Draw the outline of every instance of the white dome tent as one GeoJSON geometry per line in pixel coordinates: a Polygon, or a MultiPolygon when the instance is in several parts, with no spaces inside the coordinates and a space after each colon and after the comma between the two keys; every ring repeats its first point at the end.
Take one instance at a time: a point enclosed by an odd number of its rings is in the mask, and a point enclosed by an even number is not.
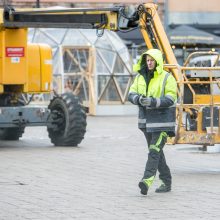
{"type": "Polygon", "coordinates": [[[106,30],[104,32],[103,37],[97,37],[96,30],[78,29],[59,29],[51,28],[49,29],[39,28],[29,30],[29,42],[38,43],[47,43],[52,47],[53,53],[53,64],[54,90],[60,94],[67,91],[71,91],[82,99],[84,103],[89,109],[89,113],[93,115],[106,115],[110,114],[114,115],[133,114],[135,110],[134,107],[127,102],[127,96],[128,90],[133,78],[132,67],[132,61],[128,51],[122,40],[118,36],[116,33],[106,30]]]}

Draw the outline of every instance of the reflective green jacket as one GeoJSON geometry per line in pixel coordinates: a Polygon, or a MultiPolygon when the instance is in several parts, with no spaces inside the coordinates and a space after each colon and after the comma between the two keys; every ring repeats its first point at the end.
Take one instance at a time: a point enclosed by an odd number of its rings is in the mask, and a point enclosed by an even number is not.
{"type": "Polygon", "coordinates": [[[139,72],[129,90],[128,100],[132,103],[139,106],[139,128],[146,128],[148,132],[161,131],[167,131],[173,135],[175,131],[175,104],[177,100],[177,84],[175,78],[170,73],[166,72],[163,68],[163,60],[162,53],[157,49],[151,49],[146,52],[142,54],[137,64],[134,65],[134,71],[139,72]],[[149,81],[147,87],[146,79],[148,78],[143,74],[148,74],[145,59],[146,55],[150,55],[152,57],[156,60],[157,65],[153,74],[149,81]],[[141,106],[139,103],[139,99],[140,95],[152,98],[153,102],[151,108],[141,106]],[[146,70],[142,71],[144,67],[146,70]]]}

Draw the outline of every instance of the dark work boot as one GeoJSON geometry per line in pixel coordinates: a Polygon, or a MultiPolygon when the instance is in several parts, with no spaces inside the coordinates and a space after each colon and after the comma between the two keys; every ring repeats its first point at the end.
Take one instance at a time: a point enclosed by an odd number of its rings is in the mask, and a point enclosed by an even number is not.
{"type": "Polygon", "coordinates": [[[163,193],[171,191],[171,185],[166,185],[163,183],[162,183],[159,188],[158,188],[154,191],[157,193],[163,193]]]}
{"type": "Polygon", "coordinates": [[[148,186],[143,179],[142,181],[140,181],[138,185],[141,190],[140,193],[143,195],[147,195],[148,190],[148,186]]]}

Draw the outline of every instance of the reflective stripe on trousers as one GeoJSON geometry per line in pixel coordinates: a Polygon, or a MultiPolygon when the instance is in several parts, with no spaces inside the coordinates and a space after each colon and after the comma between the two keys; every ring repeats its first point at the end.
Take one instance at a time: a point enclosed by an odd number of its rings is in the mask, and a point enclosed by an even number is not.
{"type": "Polygon", "coordinates": [[[153,183],[152,179],[153,180],[156,174],[157,170],[160,172],[159,176],[162,181],[167,185],[171,185],[171,175],[170,170],[166,163],[165,157],[163,152],[163,148],[166,142],[167,138],[167,136],[166,132],[157,132],[149,133],[144,132],[149,145],[149,150],[148,157],[143,178],[149,185],[148,184],[149,188],[152,183],[153,183]],[[151,181],[146,181],[149,180],[151,181]]]}

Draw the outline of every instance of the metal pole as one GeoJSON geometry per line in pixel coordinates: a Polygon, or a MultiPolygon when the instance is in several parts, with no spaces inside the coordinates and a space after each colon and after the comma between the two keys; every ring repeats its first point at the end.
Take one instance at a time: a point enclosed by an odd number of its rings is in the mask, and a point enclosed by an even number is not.
{"type": "Polygon", "coordinates": [[[36,8],[40,8],[40,0],[36,0],[36,8]]]}
{"type": "Polygon", "coordinates": [[[169,2],[168,1],[170,0],[165,0],[164,5],[164,25],[166,32],[168,30],[169,22],[169,2]]]}

